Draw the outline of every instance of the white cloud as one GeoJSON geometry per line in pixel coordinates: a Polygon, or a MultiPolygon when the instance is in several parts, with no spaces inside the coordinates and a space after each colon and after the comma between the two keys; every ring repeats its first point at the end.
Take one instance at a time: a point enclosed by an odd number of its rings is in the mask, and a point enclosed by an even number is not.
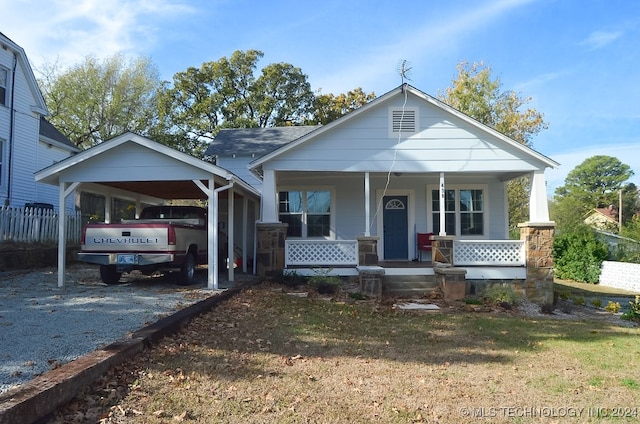
{"type": "Polygon", "coordinates": [[[580,44],[588,47],[592,50],[598,49],[603,47],[611,43],[617,39],[622,36],[622,32],[618,31],[613,32],[601,31],[595,31],[590,34],[587,39],[583,40],[580,44]]]}

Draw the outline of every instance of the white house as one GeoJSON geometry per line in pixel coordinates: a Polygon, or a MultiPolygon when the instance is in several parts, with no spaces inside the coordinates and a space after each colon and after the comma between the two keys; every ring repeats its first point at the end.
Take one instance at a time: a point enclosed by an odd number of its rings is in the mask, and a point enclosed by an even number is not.
{"type": "MultiPolygon", "coordinates": [[[[4,206],[21,207],[30,203],[44,203],[58,207],[58,193],[55,187],[39,183],[34,180],[34,174],[39,170],[81,151],[49,123],[45,118],[49,113],[24,50],[0,32],[0,197],[4,206]]],[[[73,208],[73,198],[66,207],[73,208]]]]}
{"type": "MultiPolygon", "coordinates": [[[[387,275],[393,272],[435,274],[431,264],[415,264],[420,256],[416,240],[417,233],[434,232],[434,259],[463,269],[468,278],[526,279],[526,240],[509,241],[507,187],[510,180],[523,176],[531,176],[530,211],[529,224],[535,228],[554,228],[549,218],[544,175],[545,169],[557,167],[558,163],[486,126],[413,87],[405,84],[381,96],[362,107],[325,126],[305,129],[304,133],[293,140],[280,143],[265,138],[264,129],[237,129],[240,139],[223,132],[222,140],[234,141],[254,137],[253,146],[268,145],[274,149],[252,161],[249,167],[261,181],[261,223],[265,225],[287,223],[283,267],[301,272],[324,266],[341,275],[358,275],[363,264],[363,246],[372,239],[375,264],[384,267],[387,275]]],[[[206,153],[212,156],[232,153],[234,147],[214,143],[206,153]]],[[[244,161],[252,153],[243,146],[244,161]]],[[[259,233],[258,250],[262,244],[259,233]]]]}

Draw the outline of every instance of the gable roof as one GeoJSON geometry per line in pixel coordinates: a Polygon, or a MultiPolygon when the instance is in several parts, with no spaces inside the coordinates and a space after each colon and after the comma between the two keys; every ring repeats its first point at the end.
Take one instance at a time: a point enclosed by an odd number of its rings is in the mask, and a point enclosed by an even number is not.
{"type": "Polygon", "coordinates": [[[204,154],[206,156],[222,156],[245,155],[259,157],[310,133],[320,127],[320,125],[315,126],[295,126],[260,128],[222,129],[209,145],[204,154]]]}
{"type": "Polygon", "coordinates": [[[257,197],[259,193],[250,185],[234,174],[220,167],[131,132],[127,132],[67,158],[37,172],[34,177],[37,182],[58,185],[62,182],[78,182],[95,183],[163,199],[193,199],[202,198],[202,192],[190,181],[196,179],[201,180],[216,177],[223,182],[231,182],[237,185],[240,189],[257,197]]]}
{"type": "Polygon", "coordinates": [[[455,117],[503,142],[526,156],[541,162],[546,167],[557,168],[560,164],[535,150],[512,139],[490,127],[481,123],[456,109],[408,84],[404,84],[377,98],[363,106],[320,128],[278,148],[251,162],[250,166],[254,171],[265,163],[305,143],[342,125],[394,98],[411,94],[455,117]]]}
{"type": "Polygon", "coordinates": [[[17,64],[19,64],[23,71],[29,89],[34,99],[35,103],[32,107],[32,111],[45,116],[49,114],[47,107],[36,80],[35,76],[27,58],[25,51],[18,45],[1,32],[0,33],[0,46],[1,46],[13,52],[16,58],[17,64]]]}
{"type": "Polygon", "coordinates": [[[66,150],[74,152],[80,152],[81,150],[72,142],[65,136],[43,116],[41,116],[40,119],[39,133],[42,140],[48,143],[54,144],[66,150]]]}

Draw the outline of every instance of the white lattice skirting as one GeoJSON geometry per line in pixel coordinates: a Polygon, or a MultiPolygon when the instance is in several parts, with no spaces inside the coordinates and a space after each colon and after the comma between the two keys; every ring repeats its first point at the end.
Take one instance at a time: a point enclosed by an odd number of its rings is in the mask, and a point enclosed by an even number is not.
{"type": "Polygon", "coordinates": [[[608,261],[603,261],[601,271],[599,282],[600,285],[610,287],[622,289],[634,292],[640,295],[640,264],[608,261]]]}
{"type": "Polygon", "coordinates": [[[311,240],[285,240],[285,263],[289,266],[351,265],[355,266],[358,262],[358,246],[356,240],[347,240],[337,241],[323,240],[319,241],[311,240]]]}
{"type": "Polygon", "coordinates": [[[525,266],[524,242],[519,240],[487,241],[477,241],[455,240],[453,246],[453,261],[454,265],[459,266],[463,265],[470,266],[525,266]]]}

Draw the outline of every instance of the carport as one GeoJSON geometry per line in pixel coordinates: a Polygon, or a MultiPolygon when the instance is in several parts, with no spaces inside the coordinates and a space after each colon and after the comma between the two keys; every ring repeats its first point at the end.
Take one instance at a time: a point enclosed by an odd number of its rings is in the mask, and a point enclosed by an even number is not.
{"type": "MultiPolygon", "coordinates": [[[[104,194],[108,200],[110,196],[120,196],[135,200],[137,216],[141,203],[160,204],[172,199],[208,199],[208,289],[218,289],[218,242],[219,202],[221,197],[227,199],[227,226],[229,267],[227,280],[234,281],[234,234],[237,228],[241,228],[242,268],[247,271],[247,253],[253,245],[248,237],[249,202],[254,204],[254,214],[257,214],[260,195],[254,188],[227,170],[144,137],[128,132],[88,149],[39,171],[35,175],[36,182],[57,185],[59,190],[58,287],[65,287],[66,244],[67,240],[65,204],[67,197],[78,190],[104,194]],[[236,199],[241,199],[241,227],[234,223],[236,199]]],[[[110,222],[110,202],[106,201],[105,221],[110,222]]]]}

